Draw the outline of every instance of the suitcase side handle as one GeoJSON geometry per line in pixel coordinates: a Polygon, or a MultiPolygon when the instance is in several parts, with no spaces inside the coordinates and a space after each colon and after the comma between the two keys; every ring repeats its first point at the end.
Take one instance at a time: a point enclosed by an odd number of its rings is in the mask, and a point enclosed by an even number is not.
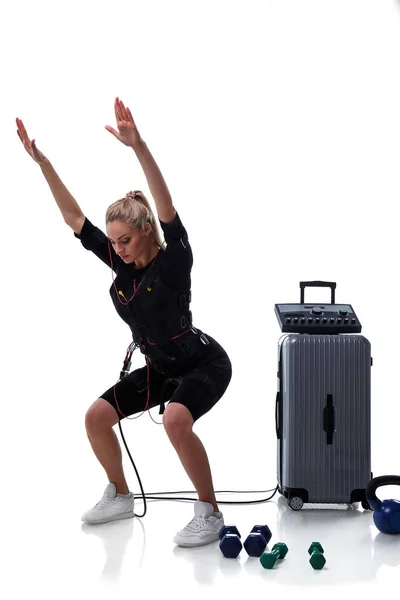
{"type": "Polygon", "coordinates": [[[279,440],[281,438],[280,421],[279,415],[280,413],[279,409],[280,407],[280,392],[278,391],[276,396],[275,413],[275,423],[277,439],[279,440]]]}
{"type": "Polygon", "coordinates": [[[300,296],[300,303],[304,305],[304,296],[306,287],[327,287],[331,288],[331,304],[335,304],[335,296],[336,282],[313,281],[301,281],[300,284],[301,293],[300,296]]]}
{"type": "Polygon", "coordinates": [[[327,445],[333,445],[333,435],[336,430],[335,427],[335,408],[333,404],[333,394],[327,394],[327,400],[326,405],[323,410],[323,429],[326,434],[326,441],[327,445]]]}

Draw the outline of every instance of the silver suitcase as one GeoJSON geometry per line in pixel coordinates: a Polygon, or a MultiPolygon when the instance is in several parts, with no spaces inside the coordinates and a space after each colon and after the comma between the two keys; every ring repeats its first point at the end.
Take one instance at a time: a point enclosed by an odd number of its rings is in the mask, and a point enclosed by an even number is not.
{"type": "Polygon", "coordinates": [[[370,342],[360,334],[361,324],[350,305],[335,305],[335,282],[300,282],[301,292],[300,304],[274,305],[283,333],[278,345],[278,388],[276,400],[276,414],[278,491],[288,499],[289,506],[295,510],[301,509],[304,503],[336,504],[361,502],[364,509],[370,509],[365,493],[368,482],[372,479],[371,464],[371,369],[372,362],[370,342]],[[304,290],[306,286],[332,288],[331,304],[304,304],[304,290]]]}

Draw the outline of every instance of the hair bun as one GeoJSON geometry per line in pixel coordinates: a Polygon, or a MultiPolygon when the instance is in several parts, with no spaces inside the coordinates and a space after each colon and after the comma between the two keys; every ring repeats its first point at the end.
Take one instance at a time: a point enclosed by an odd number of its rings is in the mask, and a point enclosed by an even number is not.
{"type": "Polygon", "coordinates": [[[130,200],[135,200],[137,199],[135,191],[131,191],[126,194],[125,199],[130,200]]]}

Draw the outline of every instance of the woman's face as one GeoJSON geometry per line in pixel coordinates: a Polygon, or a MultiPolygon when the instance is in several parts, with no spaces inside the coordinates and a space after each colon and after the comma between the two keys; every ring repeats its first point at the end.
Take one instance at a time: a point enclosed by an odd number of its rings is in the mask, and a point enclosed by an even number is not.
{"type": "Polygon", "coordinates": [[[126,263],[130,263],[136,260],[146,249],[150,242],[149,234],[151,230],[150,224],[146,223],[144,232],[140,229],[119,221],[113,221],[106,224],[107,235],[114,250],[126,263]]]}

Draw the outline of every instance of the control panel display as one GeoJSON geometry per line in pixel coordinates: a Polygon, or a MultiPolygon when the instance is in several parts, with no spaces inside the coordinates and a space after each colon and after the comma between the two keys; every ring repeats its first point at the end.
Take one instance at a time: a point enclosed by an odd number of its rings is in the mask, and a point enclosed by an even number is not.
{"type": "Polygon", "coordinates": [[[337,304],[275,304],[275,312],[282,332],[297,333],[323,334],[354,333],[361,333],[361,324],[351,305],[337,304]]]}

